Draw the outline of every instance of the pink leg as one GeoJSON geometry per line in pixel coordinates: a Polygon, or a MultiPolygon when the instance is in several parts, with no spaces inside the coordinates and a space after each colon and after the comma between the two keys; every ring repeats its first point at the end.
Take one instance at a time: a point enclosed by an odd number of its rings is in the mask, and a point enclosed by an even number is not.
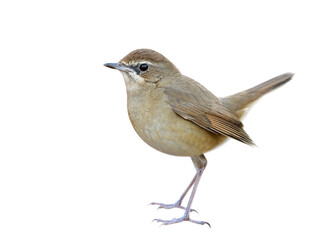
{"type": "MultiPolygon", "coordinates": [[[[186,209],[185,207],[181,206],[181,204],[184,198],[194,183],[197,177],[197,172],[187,188],[186,189],[181,196],[178,201],[173,204],[166,204],[154,202],[150,203],[150,205],[159,205],[158,209],[162,208],[167,209],[178,208],[182,209],[186,209]]],[[[195,211],[196,213],[196,210],[192,209],[190,209],[190,211],[195,211]]]]}
{"type": "Polygon", "coordinates": [[[191,206],[198,186],[199,182],[207,163],[206,159],[203,154],[198,157],[192,157],[193,162],[197,170],[197,171],[196,175],[191,183],[184,193],[184,196],[188,191],[188,190],[194,183],[191,195],[186,208],[185,207],[185,212],[183,216],[180,218],[174,218],[170,220],[155,219],[154,221],[161,222],[163,226],[164,225],[168,225],[185,221],[187,221],[203,225],[206,224],[209,226],[211,225],[207,222],[202,221],[192,220],[189,216],[191,210],[191,206]]]}

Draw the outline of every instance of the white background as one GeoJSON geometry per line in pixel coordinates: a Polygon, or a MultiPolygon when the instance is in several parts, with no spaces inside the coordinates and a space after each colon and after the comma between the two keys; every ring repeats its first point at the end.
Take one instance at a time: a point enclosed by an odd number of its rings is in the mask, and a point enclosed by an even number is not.
{"type": "Polygon", "coordinates": [[[69,1],[29,1],[2,1],[0,5],[1,42],[0,51],[0,239],[134,239],[316,239],[316,193],[316,161],[314,148],[315,120],[316,15],[313,1],[161,1],[69,1]],[[187,223],[161,227],[151,219],[180,217],[184,212],[177,210],[159,210],[147,204],[153,201],[171,203],[176,201],[195,173],[190,159],[165,155],[147,146],[135,133],[127,116],[125,86],[121,75],[116,71],[103,67],[104,62],[116,62],[136,48],[151,48],[164,54],[185,74],[199,81],[218,96],[224,96],[246,89],[285,72],[294,72],[295,76],[291,82],[265,97],[255,105],[244,121],[246,130],[259,147],[252,148],[233,140],[207,154],[208,164],[192,206],[200,212],[191,214],[193,219],[209,221],[213,228],[187,223]]]}

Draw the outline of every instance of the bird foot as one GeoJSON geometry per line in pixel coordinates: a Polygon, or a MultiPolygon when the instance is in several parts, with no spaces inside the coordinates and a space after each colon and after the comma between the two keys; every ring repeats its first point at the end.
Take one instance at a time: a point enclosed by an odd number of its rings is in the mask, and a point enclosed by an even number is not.
{"type": "Polygon", "coordinates": [[[161,225],[168,225],[178,223],[185,221],[191,222],[202,225],[206,224],[207,225],[210,227],[212,226],[207,222],[203,221],[199,221],[188,218],[190,217],[185,215],[183,217],[179,218],[174,218],[170,220],[155,219],[152,221],[156,221],[162,223],[161,225]]]}
{"type": "MultiPolygon", "coordinates": [[[[168,209],[177,208],[185,210],[186,208],[180,205],[182,204],[178,201],[176,203],[172,204],[166,204],[154,202],[153,202],[148,205],[159,205],[158,209],[165,208],[163,209],[168,209]]],[[[190,209],[190,212],[194,212],[199,213],[196,210],[192,209],[190,209]]]]}

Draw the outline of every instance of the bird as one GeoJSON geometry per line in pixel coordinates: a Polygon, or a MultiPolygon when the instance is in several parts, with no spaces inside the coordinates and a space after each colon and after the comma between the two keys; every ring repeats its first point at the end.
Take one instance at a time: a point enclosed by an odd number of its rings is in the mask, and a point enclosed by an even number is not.
{"type": "Polygon", "coordinates": [[[207,221],[194,220],[190,217],[192,203],[202,175],[207,165],[207,160],[204,154],[222,144],[228,139],[231,138],[251,146],[255,146],[254,142],[245,131],[241,119],[248,111],[251,105],[261,97],[291,80],[293,73],[285,73],[244,91],[225,97],[217,97],[200,83],[182,74],[174,64],[161,54],[151,49],[138,49],[129,53],[117,63],[105,63],[106,67],[118,70],[122,73],[126,87],[128,115],[134,129],[141,139],[154,149],[166,154],[184,157],[190,157],[194,165],[196,172],[188,186],[178,200],[172,204],[154,202],[150,204],[166,209],[179,208],[184,210],[183,216],[169,220],[159,219],[153,219],[163,225],[168,225],[186,221],[202,225],[210,225],[207,221]],[[192,190],[186,207],[182,206],[183,200],[192,187],[192,190]]]}

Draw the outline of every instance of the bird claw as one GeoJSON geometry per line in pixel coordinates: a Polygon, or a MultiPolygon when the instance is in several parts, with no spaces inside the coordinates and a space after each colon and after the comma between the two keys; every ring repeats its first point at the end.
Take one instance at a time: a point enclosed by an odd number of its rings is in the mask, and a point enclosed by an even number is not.
{"type": "MultiPolygon", "coordinates": [[[[153,202],[148,205],[159,205],[157,209],[157,210],[160,209],[168,209],[177,208],[185,210],[186,208],[182,206],[181,205],[179,202],[177,202],[173,204],[166,204],[153,202]]],[[[196,210],[192,209],[190,209],[190,212],[194,212],[199,213],[196,210]]]]}
{"type": "Polygon", "coordinates": [[[202,221],[193,220],[188,217],[189,216],[184,215],[183,217],[179,218],[174,218],[170,220],[155,219],[152,221],[156,221],[163,224],[160,225],[169,225],[182,222],[185,221],[187,221],[202,225],[206,224],[207,225],[211,228],[211,226],[208,222],[202,221]]]}

